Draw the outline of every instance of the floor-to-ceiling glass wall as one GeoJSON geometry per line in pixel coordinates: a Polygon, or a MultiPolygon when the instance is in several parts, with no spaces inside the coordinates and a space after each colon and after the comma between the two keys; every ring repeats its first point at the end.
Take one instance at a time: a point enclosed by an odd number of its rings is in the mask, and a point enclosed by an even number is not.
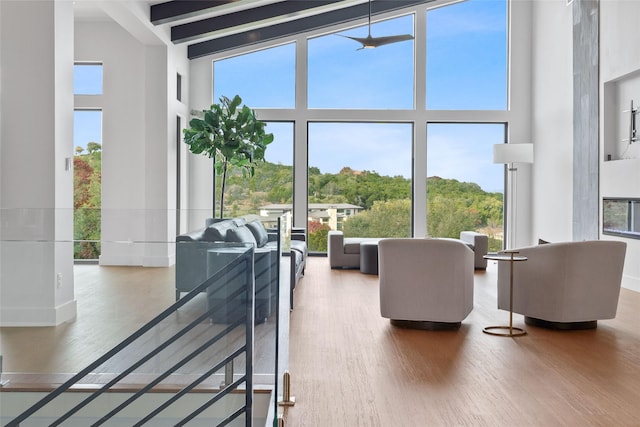
{"type": "Polygon", "coordinates": [[[370,29],[366,20],[343,24],[277,41],[218,55],[213,58],[214,99],[237,94],[269,122],[268,131],[273,131],[272,123],[290,127],[274,143],[267,151],[267,158],[281,140],[291,150],[281,165],[291,166],[291,180],[268,191],[257,191],[254,187],[262,184],[245,182],[228,189],[231,213],[244,213],[240,206],[252,204],[261,214],[291,207],[306,214],[304,219],[296,214],[296,227],[306,227],[312,251],[325,251],[327,229],[337,229],[354,236],[395,235],[435,235],[452,237],[464,228],[485,232],[492,237],[492,248],[498,249],[502,235],[503,167],[491,163],[492,145],[508,141],[508,0],[469,0],[449,3],[434,2],[372,17],[370,29]],[[348,37],[366,37],[370,31],[373,36],[410,35],[405,40],[371,49],[362,49],[362,45],[348,37]],[[479,189],[474,203],[466,203],[462,217],[455,202],[462,191],[479,189]],[[373,222],[393,218],[381,232],[373,222]],[[264,193],[272,195],[255,203],[255,198],[264,193]],[[443,185],[457,181],[459,186],[443,185]]]}
{"type": "Polygon", "coordinates": [[[415,102],[414,40],[407,40],[375,49],[363,49],[361,44],[348,37],[366,37],[369,31],[374,35],[397,34],[414,35],[415,15],[411,13],[373,23],[370,29],[367,25],[310,38],[307,43],[308,83],[308,109],[340,111],[341,121],[315,121],[308,124],[308,224],[309,249],[313,252],[326,252],[328,230],[340,230],[348,237],[408,237],[412,235],[412,166],[413,124],[380,120],[383,115],[372,121],[357,121],[357,117],[367,115],[366,110],[412,110],[415,102]]]}
{"type": "MultiPolygon", "coordinates": [[[[224,208],[225,216],[231,217],[250,214],[262,214],[265,225],[273,225],[279,215],[293,210],[293,167],[294,125],[292,121],[286,119],[281,121],[267,121],[266,132],[274,134],[274,139],[265,152],[265,161],[256,168],[254,177],[244,176],[241,170],[233,169],[229,170],[224,192],[224,208]]],[[[223,96],[231,98],[239,94],[243,103],[253,108],[289,109],[295,107],[295,44],[288,43],[283,45],[217,60],[213,64],[213,95],[216,102],[223,96]]],[[[215,179],[215,195],[221,194],[222,179],[215,179]]],[[[216,206],[217,213],[221,206],[216,206]]]]}
{"type": "Polygon", "coordinates": [[[493,145],[506,142],[506,123],[470,123],[474,121],[483,122],[480,115],[495,116],[495,121],[499,121],[499,112],[506,112],[508,104],[507,75],[507,2],[496,0],[483,1],[472,0],[428,10],[426,28],[426,111],[443,112],[460,116],[458,120],[436,123],[431,121],[427,125],[427,229],[431,237],[457,237],[462,230],[480,231],[490,236],[490,250],[496,251],[502,249],[503,231],[504,166],[492,164],[493,145]]]}

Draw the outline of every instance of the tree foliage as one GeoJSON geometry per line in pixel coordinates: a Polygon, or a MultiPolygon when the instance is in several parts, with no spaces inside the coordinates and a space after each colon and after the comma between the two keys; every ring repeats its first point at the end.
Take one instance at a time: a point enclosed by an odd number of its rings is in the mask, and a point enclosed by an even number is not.
{"type": "Polygon", "coordinates": [[[76,243],[74,247],[74,259],[97,259],[100,254],[101,224],[101,144],[90,141],[87,145],[87,154],[81,154],[85,151],[80,147],[75,148],[77,154],[74,158],[74,239],[76,243]]]}
{"type": "Polygon", "coordinates": [[[409,237],[411,234],[411,199],[397,199],[386,201],[374,201],[372,208],[350,218],[344,224],[343,233],[348,237],[409,237]]]}
{"type": "Polygon", "coordinates": [[[327,245],[328,235],[330,228],[328,224],[321,224],[317,222],[310,221],[308,224],[308,243],[308,250],[312,252],[327,252],[327,245]]]}
{"type": "Polygon", "coordinates": [[[189,150],[195,154],[202,154],[213,159],[216,174],[222,177],[220,196],[220,219],[224,214],[224,202],[227,173],[231,166],[240,169],[244,176],[254,177],[256,164],[264,161],[266,148],[274,139],[274,135],[265,132],[266,123],[258,120],[255,115],[255,111],[243,104],[240,96],[236,95],[233,99],[223,96],[219,99],[219,104],[212,104],[208,110],[203,110],[200,117],[194,117],[189,123],[190,128],[184,129],[184,142],[189,146],[189,150]]]}
{"type": "MultiPolygon", "coordinates": [[[[389,177],[370,171],[357,171],[345,166],[338,174],[323,173],[316,167],[309,167],[308,195],[310,203],[348,203],[363,207],[363,211],[345,221],[343,230],[346,236],[369,237],[407,237],[411,235],[411,181],[401,176],[389,177]]],[[[477,184],[430,176],[427,180],[427,232],[430,237],[458,237],[461,230],[479,230],[490,235],[491,250],[501,250],[501,240],[495,238],[502,230],[503,194],[486,192],[477,184]]],[[[255,179],[249,180],[238,173],[229,175],[228,200],[233,200],[234,212],[240,214],[255,213],[261,205],[276,203],[293,203],[293,167],[266,162],[256,169],[255,179]]],[[[327,231],[323,228],[316,231],[309,222],[308,237],[322,251],[326,251],[326,242],[322,243],[327,231]]]]}
{"type": "MultiPolygon", "coordinates": [[[[338,174],[323,173],[316,167],[309,167],[309,203],[350,203],[364,208],[363,212],[351,217],[343,223],[343,230],[346,236],[363,237],[407,237],[411,235],[412,204],[411,199],[411,180],[400,176],[384,176],[372,171],[357,171],[345,166],[338,174]]],[[[501,250],[502,211],[503,193],[488,193],[476,184],[430,176],[427,180],[427,232],[430,237],[458,237],[461,230],[479,230],[490,235],[490,250],[501,250]]],[[[232,216],[256,213],[260,207],[269,204],[293,204],[293,167],[264,161],[254,171],[253,179],[238,168],[229,170],[225,194],[232,216]]],[[[75,238],[79,240],[100,240],[100,146],[90,145],[86,151],[77,149],[74,158],[74,205],[77,209],[75,238]]],[[[326,252],[329,225],[308,221],[308,244],[311,251],[326,252]]],[[[99,254],[99,244],[92,245],[86,244],[77,252],[83,257],[94,258],[99,254]]]]}

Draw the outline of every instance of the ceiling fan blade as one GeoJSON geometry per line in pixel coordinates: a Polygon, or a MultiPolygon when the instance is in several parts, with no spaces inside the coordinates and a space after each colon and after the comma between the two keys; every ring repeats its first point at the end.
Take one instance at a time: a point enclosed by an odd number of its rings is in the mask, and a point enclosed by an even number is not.
{"type": "Polygon", "coordinates": [[[340,34],[336,34],[336,35],[350,39],[355,41],[364,45],[368,43],[369,43],[372,38],[370,36],[368,37],[356,37],[348,36],[340,34]]]}
{"type": "Polygon", "coordinates": [[[377,47],[393,43],[410,40],[414,39],[413,35],[405,34],[403,35],[384,36],[380,37],[371,37],[367,42],[373,47],[377,47]]]}
{"type": "Polygon", "coordinates": [[[365,37],[355,37],[338,34],[336,34],[342,37],[348,38],[362,44],[362,46],[359,50],[365,48],[374,48],[385,45],[402,41],[413,40],[414,38],[413,36],[408,34],[388,36],[376,37],[369,36],[365,37]]]}

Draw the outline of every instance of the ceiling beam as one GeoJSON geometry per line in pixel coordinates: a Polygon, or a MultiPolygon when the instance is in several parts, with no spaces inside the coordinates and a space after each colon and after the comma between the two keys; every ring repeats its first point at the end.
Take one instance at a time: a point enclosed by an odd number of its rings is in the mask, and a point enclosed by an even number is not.
{"type": "Polygon", "coordinates": [[[172,22],[182,19],[197,16],[206,12],[211,11],[220,6],[225,6],[239,0],[175,0],[162,3],[151,5],[150,10],[150,19],[153,24],[156,25],[172,22]]]}
{"type": "MultiPolygon", "coordinates": [[[[261,28],[221,37],[192,44],[188,46],[188,58],[193,59],[212,54],[258,43],[327,27],[367,17],[369,12],[369,5],[365,3],[357,5],[273,25],[266,26],[261,28]]],[[[412,6],[431,2],[436,0],[377,0],[372,2],[372,15],[379,14],[412,6]]]]}
{"type": "Polygon", "coordinates": [[[237,12],[174,26],[171,29],[171,40],[175,43],[180,43],[190,41],[200,37],[204,37],[218,31],[228,30],[234,27],[244,26],[249,24],[294,14],[340,2],[341,0],[289,0],[281,2],[253,8],[237,12]]]}

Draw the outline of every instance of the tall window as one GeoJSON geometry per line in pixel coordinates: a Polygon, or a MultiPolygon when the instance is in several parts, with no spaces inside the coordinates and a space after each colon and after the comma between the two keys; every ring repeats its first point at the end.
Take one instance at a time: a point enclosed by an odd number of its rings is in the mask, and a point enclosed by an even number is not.
{"type": "Polygon", "coordinates": [[[346,236],[369,237],[409,237],[411,233],[411,171],[412,125],[399,123],[310,123],[308,132],[309,144],[309,178],[308,185],[309,219],[308,226],[310,251],[326,252],[328,230],[343,230],[346,236]]]}
{"type": "Polygon", "coordinates": [[[236,94],[240,96],[245,104],[255,108],[295,108],[295,44],[288,44],[245,54],[214,61],[213,66],[214,81],[213,94],[216,103],[222,95],[232,99],[236,94]]]}
{"type": "Polygon", "coordinates": [[[98,259],[100,252],[101,226],[101,198],[102,112],[98,110],[75,110],[74,115],[74,144],[75,148],[74,167],[74,259],[98,259]]]}
{"type": "MultiPolygon", "coordinates": [[[[101,167],[102,145],[102,111],[98,109],[75,109],[74,114],[74,138],[73,143],[75,148],[74,165],[74,259],[93,260],[98,259],[100,252],[101,228],[101,167]]],[[[103,66],[99,63],[75,63],[74,68],[74,95],[101,95],[103,91],[103,66]]]]}
{"type": "MultiPolygon", "coordinates": [[[[367,26],[361,26],[351,30],[314,38],[308,41],[308,108],[386,109],[412,109],[414,104],[414,40],[387,45],[382,48],[356,51],[360,46],[357,42],[341,36],[367,37],[367,26]]],[[[413,14],[372,24],[371,31],[373,35],[404,34],[413,34],[414,19],[413,14]]]]}
{"type": "Polygon", "coordinates": [[[429,10],[427,14],[427,108],[441,110],[505,110],[507,106],[507,2],[503,0],[469,0],[464,2],[429,10]]]}
{"type": "Polygon", "coordinates": [[[458,238],[460,232],[465,230],[482,232],[490,237],[490,250],[502,250],[504,167],[492,163],[493,145],[504,141],[505,129],[503,124],[430,124],[427,128],[427,216],[428,234],[433,237],[443,237],[458,238]]]}
{"type": "MultiPolygon", "coordinates": [[[[295,108],[295,44],[291,43],[241,55],[220,59],[213,62],[213,73],[214,103],[222,96],[232,97],[238,94],[244,103],[252,108],[295,108]]],[[[235,169],[229,170],[225,191],[225,215],[233,216],[264,213],[263,222],[271,226],[280,212],[293,210],[293,123],[288,121],[281,122],[269,122],[266,127],[266,132],[274,134],[274,140],[267,148],[265,155],[265,163],[259,165],[253,178],[243,176],[242,171],[235,169]]],[[[215,195],[221,193],[221,179],[216,179],[215,195]]]]}
{"type": "Polygon", "coordinates": [[[99,63],[76,63],[74,66],[74,95],[101,95],[103,92],[103,66],[99,63]]]}

